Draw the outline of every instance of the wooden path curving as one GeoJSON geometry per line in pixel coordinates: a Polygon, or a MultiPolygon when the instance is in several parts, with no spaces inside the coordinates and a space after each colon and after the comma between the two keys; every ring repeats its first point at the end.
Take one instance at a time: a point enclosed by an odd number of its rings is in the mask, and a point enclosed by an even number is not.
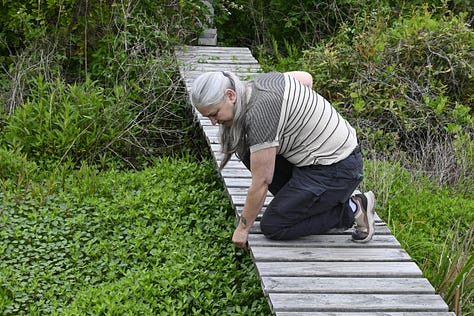
{"type": "MultiPolygon", "coordinates": [[[[249,237],[249,244],[252,257],[262,283],[263,290],[275,315],[282,316],[315,316],[328,315],[347,316],[388,315],[439,316],[456,315],[449,312],[447,305],[423,276],[421,271],[381,220],[377,218],[375,235],[372,241],[366,244],[352,243],[349,231],[332,231],[324,235],[316,235],[289,241],[272,241],[262,236],[257,220],[249,237]]],[[[207,71],[232,71],[239,75],[242,80],[248,80],[261,71],[260,66],[247,48],[182,46],[176,49],[176,57],[180,65],[180,72],[188,90],[192,89],[192,82],[201,73],[207,71]]],[[[233,157],[221,174],[238,217],[242,210],[245,199],[246,191],[251,181],[251,175],[242,163],[233,157]]],[[[208,119],[203,117],[195,111],[214,156],[217,167],[221,160],[220,147],[218,140],[218,126],[213,126],[208,119]]],[[[273,199],[269,193],[265,205],[273,199]]]]}

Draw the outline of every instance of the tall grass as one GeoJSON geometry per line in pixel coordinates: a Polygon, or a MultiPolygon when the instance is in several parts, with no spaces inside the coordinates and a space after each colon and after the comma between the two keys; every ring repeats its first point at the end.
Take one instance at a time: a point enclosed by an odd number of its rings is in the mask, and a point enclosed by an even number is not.
{"type": "Polygon", "coordinates": [[[433,277],[433,283],[441,294],[449,303],[452,310],[458,315],[467,315],[472,313],[474,308],[473,304],[474,298],[474,282],[473,278],[474,272],[474,220],[466,234],[460,235],[459,224],[454,227],[452,236],[448,237],[442,249],[442,252],[437,266],[439,272],[433,277]]]}
{"type": "Polygon", "coordinates": [[[474,249],[473,245],[474,217],[474,201],[471,196],[466,197],[462,191],[457,193],[453,189],[439,184],[422,174],[416,174],[402,167],[400,163],[386,160],[366,160],[366,174],[362,189],[375,189],[377,197],[377,211],[379,215],[388,225],[394,235],[420,267],[425,275],[449,305],[450,309],[460,315],[469,316],[474,315],[474,303],[473,299],[474,287],[474,249]]]}

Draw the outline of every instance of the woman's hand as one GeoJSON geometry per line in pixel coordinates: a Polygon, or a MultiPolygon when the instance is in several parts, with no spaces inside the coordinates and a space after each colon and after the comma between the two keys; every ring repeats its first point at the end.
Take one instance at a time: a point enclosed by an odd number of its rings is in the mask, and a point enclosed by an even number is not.
{"type": "Polygon", "coordinates": [[[243,228],[239,225],[235,230],[232,239],[232,241],[236,247],[240,248],[246,251],[248,251],[248,234],[249,234],[247,230],[243,228]]]}

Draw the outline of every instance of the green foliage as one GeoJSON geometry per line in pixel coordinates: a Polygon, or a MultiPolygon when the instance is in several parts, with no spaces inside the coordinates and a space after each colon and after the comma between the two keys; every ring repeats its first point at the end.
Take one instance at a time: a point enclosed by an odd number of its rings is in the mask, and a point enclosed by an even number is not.
{"type": "Polygon", "coordinates": [[[288,1],[281,0],[263,1],[250,1],[240,0],[236,1],[225,1],[216,3],[216,24],[219,30],[219,39],[228,45],[240,45],[254,47],[260,46],[263,50],[270,52],[273,46],[271,41],[275,40],[280,45],[284,45],[285,40],[301,48],[313,46],[320,40],[334,36],[345,23],[352,24],[360,12],[369,12],[381,6],[385,6],[385,2],[342,0],[329,2],[310,0],[288,1]]]}
{"type": "Polygon", "coordinates": [[[402,246],[422,269],[424,274],[442,295],[453,311],[457,305],[463,311],[462,315],[473,315],[474,307],[472,297],[474,290],[474,262],[473,258],[474,252],[473,245],[474,205],[473,192],[465,193],[455,193],[452,188],[437,185],[423,176],[416,177],[396,163],[385,161],[367,161],[365,168],[365,179],[363,185],[369,188],[377,188],[377,212],[380,217],[387,222],[390,229],[402,246]],[[458,298],[453,294],[457,291],[458,298]]]}
{"type": "MultiPolygon", "coordinates": [[[[426,10],[409,18],[404,18],[394,23],[392,27],[371,29],[357,36],[355,47],[358,73],[344,94],[350,96],[345,103],[345,108],[355,107],[352,115],[361,128],[379,126],[386,134],[396,133],[398,146],[412,155],[419,149],[420,145],[432,139],[436,141],[451,140],[454,135],[470,134],[474,133],[474,120],[472,115],[474,100],[474,57],[471,52],[474,48],[474,32],[466,26],[464,20],[451,15],[440,19],[436,19],[426,10]]],[[[367,132],[362,138],[368,138],[367,132]]],[[[387,139],[388,145],[392,141],[387,139]]]]}
{"type": "Polygon", "coordinates": [[[230,242],[234,213],[217,177],[213,163],[208,161],[199,163],[186,159],[157,161],[152,167],[137,173],[114,171],[99,173],[85,164],[79,171],[69,174],[62,189],[51,193],[47,200],[39,200],[33,195],[1,194],[0,213],[0,308],[4,315],[30,314],[87,315],[111,314],[130,315],[144,314],[209,315],[221,314],[240,315],[267,315],[269,310],[249,256],[235,249],[230,242]]]}
{"type": "MultiPolygon", "coordinates": [[[[198,0],[169,3],[164,1],[100,2],[89,3],[81,1],[76,3],[49,1],[47,5],[29,1],[19,4],[7,1],[5,7],[12,13],[21,5],[30,20],[37,22],[36,29],[49,36],[31,36],[17,45],[13,40],[3,41],[7,48],[0,78],[0,101],[4,106],[1,131],[7,133],[1,143],[27,154],[29,159],[38,160],[54,165],[71,160],[77,164],[84,159],[94,163],[109,164],[110,157],[117,157],[130,166],[139,169],[144,157],[168,154],[184,150],[185,145],[200,147],[198,132],[192,128],[190,111],[173,54],[174,45],[191,42],[201,30],[204,11],[203,4],[198,0]]],[[[12,28],[5,28],[5,32],[16,38],[23,32],[28,32],[29,27],[14,31],[14,18],[1,17],[11,22],[12,28]]]]}
{"type": "MultiPolygon", "coordinates": [[[[314,88],[334,104],[357,129],[364,146],[375,150],[377,157],[402,157],[405,162],[421,161],[423,170],[434,175],[443,183],[457,184],[461,188],[466,184],[472,183],[472,147],[474,131],[473,105],[474,101],[474,54],[474,32],[467,25],[464,18],[450,13],[438,18],[425,8],[414,10],[413,14],[393,20],[388,12],[382,8],[359,17],[359,24],[347,25],[333,38],[304,51],[301,58],[277,58],[278,63],[275,67],[267,62],[275,59],[266,58],[265,71],[276,69],[282,71],[294,70],[296,66],[313,74],[314,88]]],[[[409,166],[420,170],[419,164],[409,166]]]]}
{"type": "Polygon", "coordinates": [[[29,177],[37,171],[37,167],[35,163],[28,161],[27,157],[19,152],[0,148],[0,180],[6,181],[10,180],[21,185],[28,183],[29,177]]]}
{"type": "Polygon", "coordinates": [[[89,81],[82,85],[67,85],[59,80],[55,82],[45,82],[42,77],[32,79],[35,89],[30,94],[28,101],[9,118],[4,130],[4,141],[11,147],[37,160],[50,161],[70,160],[76,162],[100,155],[103,151],[110,147],[120,151],[114,144],[117,135],[124,131],[133,114],[127,111],[127,101],[123,99],[123,91],[116,89],[114,96],[107,95],[104,90],[89,81]]]}
{"type": "Polygon", "coordinates": [[[302,50],[316,46],[322,41],[330,40],[348,28],[351,29],[366,25],[368,20],[372,17],[383,12],[389,15],[391,19],[412,15],[414,10],[422,6],[428,6],[438,16],[444,16],[449,9],[454,15],[465,14],[467,23],[472,25],[474,18],[474,8],[471,0],[446,0],[394,1],[390,0],[378,1],[362,1],[346,0],[328,1],[305,0],[291,1],[277,0],[265,1],[261,0],[253,1],[238,0],[232,1],[214,1],[215,14],[215,23],[219,31],[219,41],[228,46],[248,46],[253,48],[257,47],[272,56],[272,41],[276,40],[281,47],[286,40],[302,50]]]}
{"type": "Polygon", "coordinates": [[[163,48],[178,43],[190,41],[200,32],[204,11],[203,5],[197,0],[172,2],[166,1],[141,0],[123,1],[78,1],[66,0],[58,1],[52,0],[46,1],[24,0],[2,0],[0,19],[0,55],[6,57],[12,52],[19,52],[36,40],[43,38],[47,34],[52,37],[56,37],[60,52],[67,58],[65,67],[69,68],[69,75],[74,76],[81,75],[74,72],[86,67],[84,75],[87,75],[88,60],[91,54],[101,48],[100,40],[113,34],[119,36],[121,31],[127,32],[127,28],[134,25],[140,16],[147,16],[149,20],[160,20],[160,26],[152,30],[155,34],[148,41],[156,40],[154,44],[163,48]]]}

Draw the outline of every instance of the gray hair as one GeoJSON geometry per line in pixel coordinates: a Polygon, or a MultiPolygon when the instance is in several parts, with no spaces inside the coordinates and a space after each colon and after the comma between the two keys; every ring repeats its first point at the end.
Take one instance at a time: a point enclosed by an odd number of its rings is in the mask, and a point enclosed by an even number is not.
{"type": "Polygon", "coordinates": [[[232,125],[228,127],[220,125],[220,141],[224,158],[221,163],[220,168],[222,169],[229,160],[234,152],[241,160],[249,149],[246,144],[245,123],[245,116],[247,105],[246,86],[234,73],[221,71],[222,72],[207,72],[200,75],[193,83],[191,91],[191,102],[196,109],[204,107],[217,105],[225,100],[225,90],[230,89],[236,92],[236,99],[234,107],[234,116],[232,125]]]}

